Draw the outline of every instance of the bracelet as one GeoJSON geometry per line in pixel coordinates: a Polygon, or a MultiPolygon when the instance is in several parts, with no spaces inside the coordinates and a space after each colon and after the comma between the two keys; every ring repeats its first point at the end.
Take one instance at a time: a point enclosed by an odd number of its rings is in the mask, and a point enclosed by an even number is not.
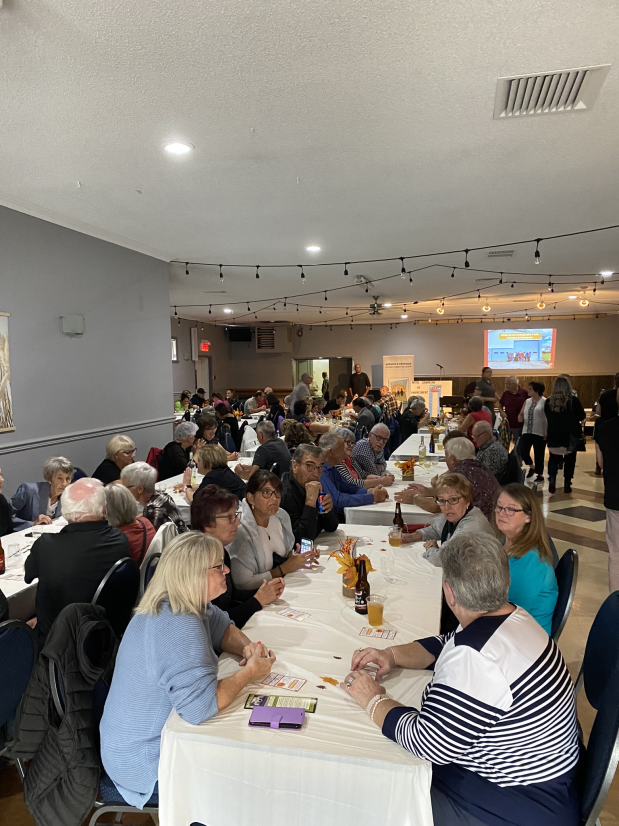
{"type": "Polygon", "coordinates": [[[386,701],[391,701],[391,698],[385,695],[380,698],[374,705],[371,712],[370,716],[373,722],[374,722],[374,715],[377,708],[380,704],[381,702],[386,701]]]}
{"type": "Polygon", "coordinates": [[[279,571],[282,578],[286,577],[282,569],[281,565],[278,565],[277,567],[279,571]]]}
{"type": "Polygon", "coordinates": [[[390,646],[385,649],[385,650],[389,652],[391,656],[392,659],[392,663],[393,667],[397,667],[396,658],[395,659],[395,654],[392,648],[390,646]]]}
{"type": "Polygon", "coordinates": [[[377,694],[373,697],[372,697],[368,704],[366,708],[366,713],[371,716],[371,712],[372,712],[374,706],[383,695],[379,694],[377,694]]]}

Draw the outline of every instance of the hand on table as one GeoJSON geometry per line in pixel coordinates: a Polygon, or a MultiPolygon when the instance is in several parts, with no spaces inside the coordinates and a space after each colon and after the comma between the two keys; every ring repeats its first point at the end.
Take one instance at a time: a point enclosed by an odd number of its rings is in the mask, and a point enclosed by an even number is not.
{"type": "Polygon", "coordinates": [[[263,581],[255,595],[255,597],[263,607],[277,600],[281,595],[285,586],[283,578],[278,577],[268,581],[263,581]]]}
{"type": "Polygon", "coordinates": [[[380,484],[378,487],[371,489],[371,492],[375,503],[379,503],[383,502],[389,498],[387,490],[380,484]]]}
{"type": "Polygon", "coordinates": [[[438,548],[438,542],[435,540],[428,540],[424,542],[424,548],[427,549],[434,548],[438,548]]]}
{"type": "Polygon", "coordinates": [[[253,679],[261,679],[267,676],[271,671],[276,659],[274,653],[266,648],[262,643],[257,643],[255,651],[246,659],[245,667],[251,670],[253,679]]]}
{"type": "Polygon", "coordinates": [[[230,461],[234,461],[238,460],[239,456],[239,452],[235,452],[231,453],[227,453],[227,460],[230,461]]]}
{"type": "Polygon", "coordinates": [[[381,484],[386,487],[391,486],[395,480],[395,479],[394,475],[390,473],[386,473],[380,477],[381,479],[381,484]]]}
{"type": "Polygon", "coordinates": [[[239,666],[242,667],[246,666],[252,657],[258,652],[259,656],[263,658],[273,657],[273,662],[275,659],[275,655],[264,645],[260,642],[251,642],[243,648],[243,657],[239,662],[239,666]]]}
{"type": "Polygon", "coordinates": [[[420,531],[413,532],[415,533],[402,532],[401,539],[402,544],[409,544],[421,541],[422,537],[420,531]]]}
{"type": "Polygon", "coordinates": [[[394,493],[394,501],[399,502],[403,504],[409,504],[414,505],[415,497],[419,494],[411,490],[408,489],[394,493]]]}
{"type": "Polygon", "coordinates": [[[52,524],[52,519],[45,514],[40,514],[37,518],[32,524],[32,526],[47,524],[52,524]]]}
{"type": "Polygon", "coordinates": [[[298,553],[299,545],[296,545],[297,552],[292,552],[283,564],[282,568],[284,568],[286,573],[290,573],[305,568],[311,568],[314,562],[318,561],[320,554],[320,552],[314,549],[304,553],[298,553]]]}
{"type": "Polygon", "coordinates": [[[355,672],[364,669],[366,665],[372,663],[379,666],[377,673],[377,678],[385,675],[392,669],[392,659],[388,651],[369,647],[356,650],[353,655],[351,663],[351,671],[355,672]]]}
{"type": "Polygon", "coordinates": [[[427,487],[422,484],[418,483],[412,483],[408,485],[406,490],[422,496],[432,496],[432,489],[427,487]]]}
{"type": "Polygon", "coordinates": [[[365,710],[372,698],[386,693],[384,687],[380,685],[368,674],[363,672],[356,671],[350,673],[340,685],[341,688],[354,699],[361,708],[365,710]]]}

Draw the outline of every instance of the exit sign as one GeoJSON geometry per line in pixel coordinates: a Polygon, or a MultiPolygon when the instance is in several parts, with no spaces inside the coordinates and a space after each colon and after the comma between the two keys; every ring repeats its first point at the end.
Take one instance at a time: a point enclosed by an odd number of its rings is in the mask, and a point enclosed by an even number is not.
{"type": "Polygon", "coordinates": [[[200,352],[203,353],[208,353],[209,351],[210,345],[210,341],[206,340],[200,340],[200,352]]]}

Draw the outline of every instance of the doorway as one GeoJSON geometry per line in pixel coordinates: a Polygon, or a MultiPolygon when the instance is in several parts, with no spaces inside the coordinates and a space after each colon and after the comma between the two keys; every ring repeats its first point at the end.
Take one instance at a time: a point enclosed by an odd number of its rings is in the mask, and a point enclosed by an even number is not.
{"type": "Polygon", "coordinates": [[[197,387],[201,387],[204,388],[206,397],[210,399],[211,385],[211,356],[199,356],[196,366],[196,373],[197,387]]]}
{"type": "Polygon", "coordinates": [[[321,395],[322,380],[322,373],[326,372],[329,379],[329,398],[334,398],[338,391],[348,391],[349,378],[352,371],[352,358],[320,358],[300,359],[294,360],[293,367],[295,384],[299,382],[302,373],[308,373],[313,376],[312,395],[321,395]]]}

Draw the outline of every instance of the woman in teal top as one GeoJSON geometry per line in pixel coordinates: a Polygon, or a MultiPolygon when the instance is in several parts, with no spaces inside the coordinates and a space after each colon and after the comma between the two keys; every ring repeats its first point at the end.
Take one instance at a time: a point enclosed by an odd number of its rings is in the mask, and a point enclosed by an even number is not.
{"type": "Polygon", "coordinates": [[[539,500],[527,486],[514,483],[506,485],[500,492],[495,505],[493,523],[497,535],[502,539],[509,558],[511,582],[508,597],[509,601],[525,609],[550,634],[552,618],[558,596],[558,587],[552,563],[552,556],[539,500]]]}

